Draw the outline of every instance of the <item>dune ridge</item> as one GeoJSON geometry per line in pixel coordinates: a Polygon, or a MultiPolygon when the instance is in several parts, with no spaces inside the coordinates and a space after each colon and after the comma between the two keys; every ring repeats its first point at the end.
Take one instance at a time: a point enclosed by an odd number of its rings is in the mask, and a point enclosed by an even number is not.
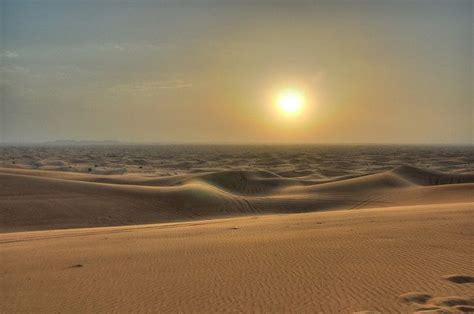
{"type": "Polygon", "coordinates": [[[0,214],[2,218],[0,228],[1,232],[46,229],[129,225],[256,214],[293,213],[325,210],[404,206],[437,203],[461,203],[474,201],[474,174],[448,174],[416,168],[411,166],[402,166],[391,170],[370,174],[325,180],[297,178],[286,178],[269,171],[257,170],[230,170],[153,178],[135,175],[112,176],[37,170],[0,168],[0,214]]]}

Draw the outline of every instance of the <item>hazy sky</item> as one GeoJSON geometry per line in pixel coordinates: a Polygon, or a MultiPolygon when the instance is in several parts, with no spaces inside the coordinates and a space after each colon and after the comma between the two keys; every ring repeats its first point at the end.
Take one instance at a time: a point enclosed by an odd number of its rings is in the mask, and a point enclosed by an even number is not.
{"type": "Polygon", "coordinates": [[[472,143],[474,137],[472,37],[473,1],[448,0],[444,1],[355,1],[119,1],[111,0],[81,1],[1,0],[0,142],[25,142],[63,139],[165,142],[317,142],[410,143],[472,143]],[[284,117],[275,110],[274,97],[280,90],[290,87],[300,90],[306,95],[305,111],[298,117],[284,117]]]}

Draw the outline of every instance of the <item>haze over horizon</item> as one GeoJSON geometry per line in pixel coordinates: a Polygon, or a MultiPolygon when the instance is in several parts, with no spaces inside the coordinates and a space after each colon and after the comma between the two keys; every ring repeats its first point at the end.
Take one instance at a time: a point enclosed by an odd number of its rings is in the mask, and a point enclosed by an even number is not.
{"type": "Polygon", "coordinates": [[[0,5],[2,21],[0,48],[0,143],[26,143],[62,140],[117,140],[125,142],[200,143],[387,143],[474,144],[472,15],[473,2],[466,0],[440,1],[262,1],[183,1],[175,3],[171,1],[47,1],[3,0],[0,5]],[[304,95],[304,105],[298,114],[285,116],[275,108],[275,97],[288,87],[304,95]]]}

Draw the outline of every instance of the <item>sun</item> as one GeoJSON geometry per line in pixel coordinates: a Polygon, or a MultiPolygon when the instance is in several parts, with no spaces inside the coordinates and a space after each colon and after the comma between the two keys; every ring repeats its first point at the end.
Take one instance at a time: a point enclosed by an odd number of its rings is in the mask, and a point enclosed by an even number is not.
{"type": "Polygon", "coordinates": [[[282,91],[278,94],[276,102],[279,110],[283,115],[288,116],[295,116],[299,115],[303,111],[304,103],[304,97],[303,93],[297,90],[293,89],[287,89],[282,91]]]}

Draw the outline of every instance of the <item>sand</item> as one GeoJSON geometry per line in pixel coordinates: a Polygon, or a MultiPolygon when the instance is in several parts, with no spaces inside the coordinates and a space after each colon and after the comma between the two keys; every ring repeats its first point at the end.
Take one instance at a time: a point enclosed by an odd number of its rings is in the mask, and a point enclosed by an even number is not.
{"type": "Polygon", "coordinates": [[[240,170],[153,178],[126,175],[111,176],[49,171],[0,168],[0,216],[0,231],[5,232],[50,229],[129,225],[248,215],[309,212],[314,211],[387,207],[441,203],[453,203],[470,202],[474,200],[474,174],[446,174],[423,170],[408,166],[402,166],[391,170],[348,178],[338,178],[315,182],[310,179],[296,178],[284,178],[267,171],[240,170]]]}
{"type": "Polygon", "coordinates": [[[474,284],[451,281],[446,278],[455,275],[473,278],[473,237],[474,203],[443,205],[430,205],[286,215],[271,215],[171,224],[11,233],[0,234],[2,256],[1,273],[3,290],[1,298],[1,312],[202,312],[302,312],[347,313],[368,310],[385,313],[408,312],[425,307],[452,310],[458,305],[473,305],[474,284]],[[406,293],[429,295],[423,300],[406,297],[406,293]]]}
{"type": "MultiPolygon", "coordinates": [[[[0,175],[0,275],[1,281],[0,312],[250,312],[297,312],[352,313],[356,312],[409,313],[416,311],[454,313],[474,311],[474,176],[469,167],[460,165],[469,160],[462,149],[433,148],[432,154],[424,159],[425,167],[409,165],[387,153],[365,156],[374,160],[369,169],[358,162],[350,163],[347,151],[327,155],[305,153],[307,157],[289,156],[289,152],[280,153],[257,151],[252,160],[261,160],[261,167],[242,167],[239,154],[214,161],[210,153],[196,153],[208,167],[200,172],[191,167],[174,174],[159,174],[164,170],[110,174],[42,168],[25,161],[7,165],[4,157],[0,175]],[[319,163],[319,168],[301,166],[309,160],[319,163]],[[336,165],[324,167],[320,165],[332,162],[336,165]],[[232,159],[236,165],[226,168],[232,159]]],[[[55,154],[41,157],[41,148],[30,148],[29,159],[58,160],[67,167],[75,164],[70,155],[49,147],[55,154]]],[[[404,159],[425,155],[409,147],[404,159]]],[[[23,149],[7,151],[17,160],[23,149]]],[[[113,159],[102,152],[100,160],[113,159]]],[[[194,160],[194,152],[190,151],[187,159],[194,160]]],[[[124,153],[121,162],[132,157],[124,153]]]]}

